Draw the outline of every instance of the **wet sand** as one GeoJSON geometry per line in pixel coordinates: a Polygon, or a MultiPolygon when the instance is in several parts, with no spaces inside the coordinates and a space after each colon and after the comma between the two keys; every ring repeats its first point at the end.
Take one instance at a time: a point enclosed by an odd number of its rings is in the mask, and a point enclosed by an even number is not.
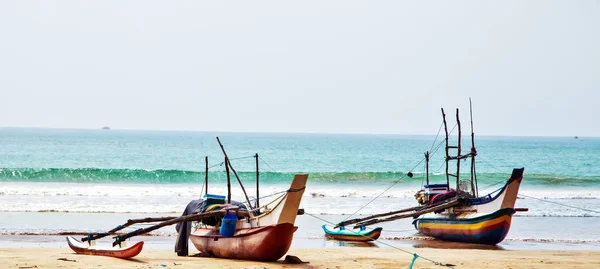
{"type": "MultiPolygon", "coordinates": [[[[184,268],[307,268],[408,268],[413,256],[414,249],[405,249],[408,253],[392,248],[328,248],[292,249],[288,253],[308,262],[303,264],[287,264],[280,262],[260,262],[194,257],[179,257],[170,250],[154,249],[146,249],[134,259],[126,260],[108,257],[81,255],[74,254],[69,248],[2,248],[0,252],[0,262],[3,268],[17,268],[22,269],[35,268],[184,268]]],[[[465,249],[418,249],[419,255],[454,268],[600,268],[600,251],[541,251],[537,250],[509,251],[465,249]]],[[[417,258],[414,268],[445,268],[422,258],[417,258]]]]}

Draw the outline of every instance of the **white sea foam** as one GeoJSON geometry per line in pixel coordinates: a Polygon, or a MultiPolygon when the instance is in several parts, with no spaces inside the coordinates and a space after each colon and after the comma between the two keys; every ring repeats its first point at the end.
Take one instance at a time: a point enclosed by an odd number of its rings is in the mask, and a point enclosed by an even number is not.
{"type": "MultiPolygon", "coordinates": [[[[177,213],[182,211],[190,200],[199,198],[204,192],[202,185],[176,184],[162,184],[158,185],[144,184],[110,184],[54,183],[5,183],[0,191],[0,211],[18,212],[23,211],[41,212],[48,211],[71,212],[130,212],[149,213],[154,212],[177,213]]],[[[306,187],[302,205],[307,211],[316,214],[351,214],[364,207],[358,214],[368,214],[384,212],[415,205],[414,194],[416,189],[393,188],[383,193],[384,188],[369,186],[338,186],[313,184],[306,187]]],[[[600,205],[600,190],[588,189],[539,190],[533,189],[521,191],[521,199],[517,199],[517,207],[527,207],[530,211],[523,213],[518,213],[517,216],[561,216],[598,217],[600,213],[596,212],[600,205]]],[[[261,187],[260,197],[285,191],[288,186],[280,185],[267,185],[261,187]]],[[[226,194],[226,187],[218,185],[209,185],[209,193],[218,194],[226,194]]],[[[240,201],[245,200],[240,188],[235,187],[232,194],[233,199],[240,201]]],[[[256,196],[254,188],[246,188],[251,200],[256,196]]],[[[260,198],[266,202],[275,197],[260,198]]]]}

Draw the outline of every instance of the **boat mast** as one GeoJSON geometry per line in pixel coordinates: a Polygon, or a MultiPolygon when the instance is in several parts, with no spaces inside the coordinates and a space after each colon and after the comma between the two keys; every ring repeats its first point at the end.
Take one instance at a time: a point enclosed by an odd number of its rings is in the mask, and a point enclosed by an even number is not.
{"type": "Polygon", "coordinates": [[[208,156],[205,156],[205,186],[206,186],[205,190],[205,194],[208,195],[208,172],[209,168],[208,161],[208,156]]]}
{"type": "MultiPolygon", "coordinates": [[[[248,204],[251,209],[252,207],[252,205],[250,203],[250,201],[243,185],[236,171],[231,165],[228,158],[226,160],[225,166],[226,164],[226,168],[229,167],[235,176],[240,186],[248,204]]],[[[220,141],[220,140],[218,137],[216,138],[220,146],[225,157],[227,157],[227,154],[224,148],[224,147],[220,141]]]]}
{"type": "Polygon", "coordinates": [[[226,172],[227,180],[227,203],[230,204],[231,204],[231,189],[230,174],[229,165],[229,161],[227,156],[225,156],[225,161],[224,159],[226,172]]]}
{"type": "Polygon", "coordinates": [[[475,146],[474,141],[473,119],[472,112],[472,105],[471,98],[469,98],[470,106],[470,112],[471,134],[471,140],[472,144],[471,151],[471,184],[473,189],[473,193],[476,198],[478,195],[478,186],[476,174],[475,157],[477,155],[475,146]],[[473,187],[473,183],[475,184],[473,187]]]}
{"type": "Polygon", "coordinates": [[[448,136],[448,132],[446,119],[445,115],[444,110],[442,107],[441,110],[443,117],[443,121],[446,138],[445,136],[445,150],[446,156],[445,154],[446,172],[447,184],[448,188],[450,188],[449,181],[449,173],[448,169],[449,161],[449,153],[448,136]]]}
{"type": "Polygon", "coordinates": [[[458,129],[458,136],[457,155],[457,159],[456,182],[457,190],[460,190],[460,184],[459,186],[460,180],[460,163],[461,157],[460,159],[461,153],[461,127],[459,115],[459,110],[457,107],[456,112],[456,117],[458,129]]]}
{"type": "Polygon", "coordinates": [[[259,158],[258,153],[255,154],[256,168],[256,208],[259,208],[259,171],[259,158]]]}
{"type": "Polygon", "coordinates": [[[425,154],[426,166],[426,184],[429,184],[429,155],[430,157],[429,152],[428,150],[425,154]]]}

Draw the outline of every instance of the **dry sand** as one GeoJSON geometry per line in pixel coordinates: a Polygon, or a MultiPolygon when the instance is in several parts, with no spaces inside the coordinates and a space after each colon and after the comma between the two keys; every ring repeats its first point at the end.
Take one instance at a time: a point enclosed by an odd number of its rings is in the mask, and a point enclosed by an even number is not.
{"type": "MultiPolygon", "coordinates": [[[[0,249],[0,268],[7,268],[125,268],[243,268],[328,268],[332,269],[347,268],[408,268],[412,258],[410,254],[394,249],[368,248],[329,248],[295,249],[290,250],[288,254],[296,256],[310,263],[300,264],[284,264],[280,262],[272,263],[193,257],[179,257],[170,250],[159,250],[147,249],[133,259],[125,260],[108,257],[81,255],[77,255],[67,248],[12,248],[10,249],[0,249]]],[[[449,265],[455,268],[600,268],[600,251],[543,251],[531,250],[523,251],[489,250],[443,249],[405,249],[409,252],[416,252],[420,255],[449,265]]],[[[414,268],[444,268],[419,257],[416,262],[414,268]]]]}

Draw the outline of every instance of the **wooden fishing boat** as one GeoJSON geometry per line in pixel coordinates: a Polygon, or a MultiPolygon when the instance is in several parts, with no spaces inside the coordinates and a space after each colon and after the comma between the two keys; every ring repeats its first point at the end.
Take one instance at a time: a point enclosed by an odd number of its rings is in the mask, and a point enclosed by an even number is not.
{"type": "Polygon", "coordinates": [[[357,230],[349,230],[342,226],[337,228],[331,226],[323,225],[321,226],[325,233],[327,238],[344,241],[367,242],[376,240],[380,237],[382,229],[381,227],[377,227],[373,229],[366,229],[366,227],[362,226],[357,230]]]}
{"type": "MultiPolygon", "coordinates": [[[[515,204],[518,192],[523,175],[524,168],[515,168],[507,182],[500,188],[490,193],[480,196],[478,192],[478,186],[475,168],[475,158],[477,154],[475,146],[473,128],[471,118],[471,151],[466,154],[461,154],[461,129],[458,108],[456,113],[458,132],[457,146],[451,146],[448,142],[448,132],[445,114],[442,108],[443,122],[446,135],[445,144],[446,184],[429,184],[428,167],[427,172],[427,184],[415,196],[420,204],[434,204],[439,201],[459,196],[460,203],[456,205],[417,216],[413,224],[420,233],[444,240],[493,245],[500,243],[505,238],[509,231],[512,217],[515,212],[515,204]],[[460,173],[461,160],[471,158],[470,177],[462,180],[460,173]],[[449,161],[456,161],[456,173],[449,173],[449,161]],[[455,190],[450,188],[450,177],[456,178],[455,190]],[[455,150],[457,155],[451,155],[450,150],[455,150]]],[[[429,159],[429,153],[426,154],[427,168],[429,159]]]]}
{"type": "Polygon", "coordinates": [[[105,247],[91,246],[87,243],[81,242],[70,236],[68,236],[67,239],[68,244],[71,249],[78,254],[93,255],[106,256],[126,259],[134,257],[139,254],[142,250],[144,243],[143,241],[137,243],[129,247],[125,247],[121,248],[120,246],[110,247],[105,247]]]}
{"type": "MultiPolygon", "coordinates": [[[[471,118],[471,150],[466,154],[461,153],[461,128],[458,108],[456,112],[458,132],[457,146],[449,145],[449,134],[444,110],[442,108],[443,124],[446,136],[445,145],[446,183],[430,184],[429,179],[429,152],[425,153],[425,167],[426,183],[421,190],[416,193],[415,197],[420,205],[413,207],[340,222],[335,227],[341,227],[351,224],[355,224],[354,228],[405,218],[414,218],[413,224],[418,232],[438,239],[463,242],[494,245],[500,243],[506,236],[509,231],[513,214],[518,211],[527,211],[527,208],[515,208],[515,204],[521,181],[522,181],[524,168],[515,168],[510,177],[500,188],[484,195],[479,194],[475,165],[475,158],[477,154],[474,141],[473,122],[471,118]],[[461,160],[471,158],[470,177],[460,177],[461,160]],[[449,169],[450,162],[456,162],[456,173],[450,173],[449,169]],[[454,188],[450,187],[450,177],[456,178],[454,188]],[[455,155],[449,153],[453,150],[457,151],[455,155]]],[[[412,172],[407,175],[412,178],[412,172]]]]}
{"type": "Polygon", "coordinates": [[[242,259],[262,261],[274,261],[282,257],[288,250],[292,242],[293,234],[297,229],[295,225],[296,216],[304,213],[299,207],[308,177],[307,173],[295,175],[289,189],[280,193],[275,199],[264,205],[260,206],[258,160],[258,153],[254,156],[256,163],[256,196],[255,203],[251,203],[249,198],[237,173],[231,164],[223,146],[217,137],[225,158],[224,162],[227,176],[227,198],[224,196],[208,194],[208,157],[206,157],[205,190],[204,198],[190,201],[181,217],[167,217],[132,219],[106,232],[91,233],[81,240],[91,242],[88,246],[72,238],[68,238],[69,245],[77,253],[118,257],[126,258],[135,256],[141,251],[143,243],[141,242],[129,248],[120,249],[115,247],[109,249],[92,247],[94,240],[111,235],[116,235],[113,247],[121,244],[132,237],[148,233],[165,226],[177,224],[176,229],[178,233],[175,250],[179,256],[188,256],[188,244],[190,240],[198,250],[208,256],[236,259],[242,259]],[[245,204],[237,202],[231,200],[230,169],[235,176],[246,199],[245,204]],[[136,223],[152,223],[160,222],[151,226],[124,233],[116,233],[136,223]]]}
{"type": "Polygon", "coordinates": [[[413,221],[414,226],[420,233],[444,240],[493,245],[500,243],[506,236],[509,231],[513,214],[516,212],[514,207],[522,177],[524,168],[514,169],[512,175],[504,186],[495,192],[476,198],[467,198],[465,205],[448,208],[439,213],[429,213],[420,216],[413,221]]]}
{"type": "Polygon", "coordinates": [[[256,214],[250,210],[250,216],[238,220],[235,224],[235,232],[229,237],[221,235],[216,226],[207,225],[201,222],[197,222],[189,237],[196,248],[202,252],[214,256],[224,258],[264,261],[274,261],[282,257],[288,250],[292,242],[293,234],[297,229],[294,225],[308,176],[304,174],[297,174],[294,178],[289,190],[274,200],[266,206],[264,211],[256,214]]]}

